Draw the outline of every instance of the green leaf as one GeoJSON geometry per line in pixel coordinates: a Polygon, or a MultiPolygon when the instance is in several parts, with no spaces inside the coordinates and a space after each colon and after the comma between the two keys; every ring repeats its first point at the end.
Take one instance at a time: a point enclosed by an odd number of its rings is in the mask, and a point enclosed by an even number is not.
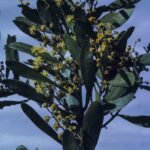
{"type": "Polygon", "coordinates": [[[130,8],[134,6],[134,4],[135,4],[141,0],[116,0],[107,6],[103,5],[104,6],[100,6],[96,8],[95,9],[95,10],[92,16],[96,16],[94,17],[98,18],[104,13],[110,11],[114,11],[124,8],[130,8]]]}
{"type": "Polygon", "coordinates": [[[29,29],[31,25],[29,21],[28,22],[25,20],[21,20],[18,18],[17,18],[13,21],[17,27],[23,32],[30,36],[31,37],[32,37],[39,41],[42,41],[42,34],[38,31],[36,29],[35,34],[31,34],[29,30],[29,29]]]}
{"type": "Polygon", "coordinates": [[[141,127],[150,128],[150,116],[131,116],[123,115],[119,115],[120,117],[128,121],[129,121],[129,122],[141,127]]]}
{"type": "Polygon", "coordinates": [[[70,35],[66,34],[65,35],[65,40],[68,51],[70,52],[72,57],[79,61],[81,50],[77,43],[72,39],[70,35]]]}
{"type": "Polygon", "coordinates": [[[85,114],[84,118],[83,119],[83,141],[84,149],[89,150],[94,150],[98,141],[98,140],[102,126],[104,116],[103,112],[103,108],[101,104],[99,103],[101,102],[92,102],[90,106],[85,114]]]}
{"type": "Polygon", "coordinates": [[[134,7],[132,8],[123,9],[116,13],[117,12],[112,12],[108,14],[107,14],[100,19],[100,22],[105,23],[111,23],[113,25],[113,29],[117,28],[119,27],[127,21],[132,14],[134,10],[134,7]]]}
{"type": "Polygon", "coordinates": [[[7,97],[13,95],[14,93],[10,91],[6,90],[0,90],[0,98],[3,97],[7,97]]]}
{"type": "Polygon", "coordinates": [[[68,94],[67,93],[66,100],[66,101],[69,107],[70,106],[77,105],[78,106],[80,104],[78,100],[74,97],[68,94]]]}
{"type": "Polygon", "coordinates": [[[124,52],[126,50],[127,44],[129,38],[132,34],[135,28],[136,27],[131,26],[133,27],[128,28],[128,30],[124,32],[121,32],[123,33],[119,35],[120,37],[118,42],[116,46],[118,47],[116,48],[122,52],[124,52]]]}
{"type": "Polygon", "coordinates": [[[62,143],[63,147],[63,150],[79,150],[79,148],[75,140],[74,136],[70,131],[66,130],[65,130],[63,134],[63,139],[62,143]]]}
{"type": "Polygon", "coordinates": [[[140,85],[140,88],[146,90],[150,91],[150,86],[142,85],[140,85]]]}
{"type": "Polygon", "coordinates": [[[58,19],[57,14],[54,10],[53,12],[54,9],[53,8],[54,6],[53,5],[49,5],[48,3],[45,2],[47,1],[37,0],[37,7],[39,15],[42,21],[45,25],[53,24],[53,28],[52,26],[51,29],[55,34],[57,34],[61,33],[60,22],[59,17],[58,19]]]}
{"type": "Polygon", "coordinates": [[[123,8],[128,8],[132,7],[132,6],[140,1],[141,0],[116,0],[109,5],[106,7],[109,7],[109,9],[114,10],[112,11],[123,8]]]}
{"type": "Polygon", "coordinates": [[[44,82],[45,84],[45,82],[55,86],[64,91],[64,89],[60,86],[51,80],[44,76],[36,70],[33,69],[23,64],[18,62],[8,61],[6,63],[9,68],[18,74],[26,78],[27,78],[39,81],[40,82],[44,82]]]}
{"type": "Polygon", "coordinates": [[[124,87],[129,87],[134,85],[135,81],[135,75],[131,72],[125,71],[123,70],[117,74],[114,79],[109,82],[109,84],[113,86],[124,87]]]}
{"type": "Polygon", "coordinates": [[[139,86],[139,84],[135,82],[134,85],[127,88],[125,87],[116,87],[112,86],[110,87],[111,91],[108,91],[104,97],[104,100],[109,103],[117,105],[116,106],[116,108],[111,111],[116,111],[121,109],[127,105],[134,97],[137,90],[139,86]]]}
{"type": "Polygon", "coordinates": [[[110,86],[105,96],[104,97],[105,101],[108,102],[112,101],[123,96],[127,93],[128,89],[129,88],[124,87],[120,87],[110,86]]]}
{"type": "Polygon", "coordinates": [[[102,70],[98,69],[96,75],[98,78],[102,79],[103,76],[101,71],[102,70]]]}
{"type": "Polygon", "coordinates": [[[146,53],[148,54],[143,54],[139,56],[134,58],[134,60],[138,63],[136,64],[145,65],[150,65],[150,53],[146,53]]]}
{"type": "Polygon", "coordinates": [[[34,88],[27,84],[23,82],[16,80],[7,79],[2,81],[3,83],[4,84],[11,90],[15,93],[16,93],[22,96],[30,99],[34,101],[35,101],[40,104],[47,103],[52,103],[52,101],[44,96],[45,95],[39,94],[37,93],[34,88]]]}
{"type": "Polygon", "coordinates": [[[88,42],[90,41],[87,41],[83,43],[83,46],[81,52],[80,59],[80,63],[82,76],[86,89],[86,103],[85,107],[87,107],[91,96],[92,94],[93,87],[95,79],[95,75],[97,71],[95,62],[93,60],[93,55],[89,50],[89,48],[90,46],[88,42]]]}
{"type": "Polygon", "coordinates": [[[17,147],[16,150],[29,150],[23,145],[21,145],[17,147]]]}
{"type": "MultiPolygon", "coordinates": [[[[9,49],[9,44],[14,43],[12,42],[16,42],[16,38],[17,37],[8,35],[7,40],[7,45],[6,43],[5,47],[6,61],[19,61],[19,55],[17,51],[15,50],[13,51],[10,47],[9,49]]],[[[10,77],[9,76],[10,70],[7,66],[6,68],[6,78],[10,77]]],[[[15,79],[19,79],[19,76],[13,72],[14,77],[15,79]]]]}
{"type": "Polygon", "coordinates": [[[27,102],[27,100],[19,101],[10,101],[6,100],[8,101],[0,101],[0,109],[2,109],[7,106],[17,105],[22,103],[27,102]]]}
{"type": "MultiPolygon", "coordinates": [[[[13,42],[15,43],[11,43],[7,46],[13,50],[20,51],[28,54],[35,57],[37,56],[33,53],[32,54],[32,49],[34,46],[24,43],[20,42],[13,42]]],[[[46,61],[50,61],[54,63],[57,63],[58,62],[56,58],[52,57],[49,53],[45,52],[46,53],[41,54],[41,57],[46,61]]]]}
{"type": "Polygon", "coordinates": [[[42,22],[38,13],[37,9],[33,9],[31,8],[27,5],[21,5],[22,9],[22,14],[31,21],[38,24],[42,24],[42,22]]]}
{"type": "Polygon", "coordinates": [[[114,100],[110,101],[109,102],[116,105],[116,106],[112,111],[111,109],[112,112],[117,111],[121,109],[126,106],[129,102],[131,102],[135,95],[135,93],[133,92],[129,92],[131,93],[127,94],[124,96],[114,100]]]}
{"type": "Polygon", "coordinates": [[[7,46],[10,48],[14,50],[20,51],[31,55],[34,56],[36,56],[32,53],[31,48],[32,50],[33,46],[25,43],[19,42],[14,42],[12,43],[11,43],[7,46]]]}
{"type": "Polygon", "coordinates": [[[60,143],[60,139],[59,141],[57,133],[53,130],[53,128],[48,125],[40,116],[32,107],[24,103],[24,104],[21,105],[21,107],[23,111],[35,125],[45,133],[51,137],[52,138],[59,143],[60,143]]]}

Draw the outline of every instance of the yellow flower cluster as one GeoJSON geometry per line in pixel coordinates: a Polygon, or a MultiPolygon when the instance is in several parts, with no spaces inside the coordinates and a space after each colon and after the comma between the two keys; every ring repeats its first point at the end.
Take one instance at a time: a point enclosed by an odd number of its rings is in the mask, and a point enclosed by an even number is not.
{"type": "Polygon", "coordinates": [[[41,47],[35,46],[33,46],[31,50],[32,53],[36,56],[41,56],[41,54],[48,53],[47,50],[41,47]]]}
{"type": "Polygon", "coordinates": [[[62,113],[59,109],[56,103],[52,103],[54,104],[51,104],[49,108],[52,110],[53,114],[55,117],[56,122],[54,123],[53,127],[56,131],[60,130],[58,129],[63,127],[64,129],[68,129],[70,131],[74,131],[78,128],[77,127],[76,125],[72,125],[70,124],[71,122],[72,121],[76,119],[76,116],[72,114],[68,115],[62,113]]]}
{"type": "Polygon", "coordinates": [[[64,64],[62,63],[63,64],[58,63],[53,65],[54,66],[53,69],[54,71],[58,71],[64,68],[64,64]]]}
{"type": "Polygon", "coordinates": [[[66,84],[62,87],[70,94],[74,93],[74,91],[78,89],[76,84],[73,83],[69,85],[67,84],[66,84]]]}
{"type": "Polygon", "coordinates": [[[33,69],[39,69],[42,65],[44,61],[42,57],[38,56],[33,60],[33,69]]]}
{"type": "Polygon", "coordinates": [[[43,85],[41,83],[37,82],[35,82],[35,89],[37,93],[42,93],[43,91],[43,85]]]}
{"type": "Polygon", "coordinates": [[[107,58],[110,62],[113,61],[115,55],[114,53],[112,54],[113,49],[112,45],[113,39],[113,37],[110,25],[106,25],[102,23],[100,23],[97,25],[98,31],[97,29],[97,34],[96,39],[91,39],[90,42],[92,46],[90,49],[90,52],[93,52],[95,54],[96,58],[96,66],[99,67],[100,67],[101,63],[101,61],[105,56],[105,60],[107,58]]]}

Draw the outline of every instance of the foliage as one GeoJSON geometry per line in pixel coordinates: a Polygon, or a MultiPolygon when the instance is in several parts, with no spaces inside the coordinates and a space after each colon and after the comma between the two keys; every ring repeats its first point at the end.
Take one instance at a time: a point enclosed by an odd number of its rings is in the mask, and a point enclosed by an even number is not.
{"type": "MultiPolygon", "coordinates": [[[[77,2],[70,0],[37,0],[37,9],[30,8],[30,5],[20,0],[19,6],[22,10],[23,16],[16,17],[14,21],[15,25],[23,32],[39,42],[39,46],[34,46],[20,42],[16,42],[15,36],[9,36],[5,47],[6,57],[6,76],[1,77],[1,84],[6,88],[1,90],[0,97],[9,96],[14,94],[18,94],[28,99],[21,101],[0,101],[0,108],[11,105],[20,104],[23,111],[36,126],[60,144],[62,144],[63,150],[94,150],[96,146],[101,130],[105,127],[117,116],[118,116],[132,123],[140,125],[144,127],[149,127],[149,117],[143,116],[134,116],[120,115],[119,113],[126,105],[132,101],[136,92],[140,87],[150,91],[150,87],[145,84],[140,75],[141,71],[145,71],[147,66],[150,65],[150,57],[149,50],[145,48],[147,50],[145,54],[140,55],[135,51],[135,47],[131,47],[127,43],[135,28],[130,26],[126,31],[117,32],[117,28],[124,24],[130,17],[134,11],[136,4],[141,0],[116,0],[109,5],[99,6],[98,0],[89,0],[77,2]],[[48,114],[42,118],[27,102],[31,100],[35,101],[38,105],[47,110],[48,114]],[[18,52],[29,54],[29,57],[26,62],[20,62],[18,52]],[[104,122],[105,118],[111,115],[110,119],[104,122]],[[13,76],[9,75],[12,70],[13,76]],[[86,96],[84,100],[84,93],[86,96]]],[[[136,43],[141,42],[138,39],[136,43]]]]}

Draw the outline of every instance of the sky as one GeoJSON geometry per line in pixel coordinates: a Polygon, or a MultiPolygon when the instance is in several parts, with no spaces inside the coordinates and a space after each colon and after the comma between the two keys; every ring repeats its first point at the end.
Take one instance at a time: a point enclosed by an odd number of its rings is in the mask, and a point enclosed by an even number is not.
{"type": "MultiPolygon", "coordinates": [[[[15,150],[16,147],[21,144],[26,145],[30,150],[34,150],[36,146],[39,147],[39,150],[61,150],[61,146],[56,143],[49,137],[37,128],[32,123],[23,113],[20,106],[14,106],[0,110],[0,150],[15,150]]],[[[108,126],[108,129],[103,129],[97,146],[96,150],[142,150],[148,150],[150,146],[150,141],[149,143],[150,135],[150,129],[141,128],[127,122],[127,121],[117,118],[108,126]]],[[[20,8],[17,7],[17,0],[0,0],[0,31],[1,35],[0,46],[0,60],[4,60],[4,52],[3,48],[8,34],[17,35],[17,40],[31,44],[36,44],[36,41],[35,41],[24,34],[14,25],[12,21],[16,16],[20,16],[20,8]]],[[[120,31],[134,25],[136,27],[135,31],[129,41],[129,44],[133,45],[134,41],[139,38],[141,38],[141,43],[137,44],[137,48],[141,54],[143,51],[143,46],[147,46],[150,41],[150,18],[149,20],[150,12],[150,0],[142,0],[137,6],[134,13],[127,23],[117,30],[120,31]]],[[[121,114],[144,115],[150,115],[150,93],[146,91],[138,91],[135,98],[127,107],[122,110],[121,114]]],[[[37,106],[33,107],[42,115],[46,115],[46,113],[37,106]]],[[[150,81],[149,73],[144,73],[143,75],[145,79],[150,81]]],[[[10,98],[14,100],[22,99],[21,97],[14,96],[10,98]]],[[[111,0],[101,0],[100,3],[107,3],[111,2],[111,0]]],[[[30,0],[33,5],[34,5],[35,0],[30,0]]]]}

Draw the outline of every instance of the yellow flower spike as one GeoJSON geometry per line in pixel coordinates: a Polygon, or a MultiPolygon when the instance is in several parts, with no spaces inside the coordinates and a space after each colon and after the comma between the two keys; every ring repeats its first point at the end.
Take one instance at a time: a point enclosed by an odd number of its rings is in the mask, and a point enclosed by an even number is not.
{"type": "Polygon", "coordinates": [[[45,116],[44,115],[43,120],[48,123],[50,119],[50,116],[45,116]]]}
{"type": "Polygon", "coordinates": [[[35,25],[31,25],[29,28],[29,32],[31,35],[35,35],[36,31],[36,26],[35,25]]]}
{"type": "Polygon", "coordinates": [[[53,126],[53,128],[57,131],[59,129],[59,125],[56,121],[53,126]]]}

